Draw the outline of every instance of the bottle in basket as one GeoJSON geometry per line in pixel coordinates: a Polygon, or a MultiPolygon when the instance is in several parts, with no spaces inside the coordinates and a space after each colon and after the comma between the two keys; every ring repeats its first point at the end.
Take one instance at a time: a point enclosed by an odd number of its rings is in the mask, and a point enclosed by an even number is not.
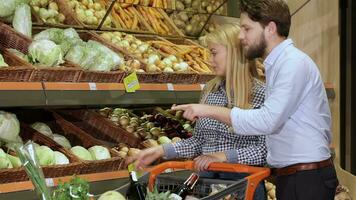
{"type": "Polygon", "coordinates": [[[131,183],[127,193],[127,198],[130,200],[145,200],[146,193],[144,188],[138,181],[138,176],[136,171],[135,171],[133,166],[129,166],[129,171],[131,183]]]}
{"type": "Polygon", "coordinates": [[[183,185],[177,187],[172,193],[169,197],[169,200],[181,200],[183,199],[192,191],[196,184],[199,178],[199,175],[195,173],[192,173],[189,178],[185,181],[183,185]]]}

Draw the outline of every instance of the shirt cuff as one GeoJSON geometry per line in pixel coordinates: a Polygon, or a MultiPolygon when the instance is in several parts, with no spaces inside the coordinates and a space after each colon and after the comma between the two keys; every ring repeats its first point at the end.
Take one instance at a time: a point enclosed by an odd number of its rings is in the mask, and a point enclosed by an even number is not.
{"type": "Polygon", "coordinates": [[[174,146],[172,145],[174,144],[164,144],[163,147],[165,153],[164,158],[165,159],[172,159],[178,157],[177,151],[176,153],[174,146]]]}
{"type": "Polygon", "coordinates": [[[225,153],[227,160],[228,163],[239,163],[237,162],[238,156],[237,151],[233,149],[231,150],[225,151],[225,153]]]}
{"type": "Polygon", "coordinates": [[[239,113],[241,109],[236,107],[234,107],[231,111],[230,115],[232,126],[234,130],[234,133],[238,133],[239,131],[239,123],[238,121],[239,113]]]}

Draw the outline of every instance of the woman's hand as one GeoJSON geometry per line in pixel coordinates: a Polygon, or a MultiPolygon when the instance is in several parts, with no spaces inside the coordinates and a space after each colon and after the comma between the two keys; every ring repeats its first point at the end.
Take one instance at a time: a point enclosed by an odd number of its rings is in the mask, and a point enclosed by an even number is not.
{"type": "Polygon", "coordinates": [[[224,152],[219,152],[217,153],[210,154],[204,155],[200,155],[202,156],[197,157],[194,159],[195,163],[195,169],[198,171],[207,171],[210,164],[216,162],[224,162],[227,160],[226,156],[224,152]]]}
{"type": "Polygon", "coordinates": [[[172,106],[171,110],[183,110],[184,112],[183,117],[191,121],[194,121],[200,118],[210,118],[215,119],[226,124],[230,126],[232,125],[231,122],[230,113],[231,115],[231,109],[224,107],[207,105],[203,104],[186,104],[184,105],[172,106]]]}
{"type": "Polygon", "coordinates": [[[188,104],[184,105],[172,106],[171,110],[183,110],[184,112],[183,117],[191,121],[194,121],[201,117],[207,117],[209,113],[210,109],[208,108],[212,107],[212,106],[201,104],[188,104]]]}
{"type": "Polygon", "coordinates": [[[147,166],[151,164],[159,158],[164,156],[164,150],[162,146],[156,146],[158,147],[154,147],[143,150],[135,156],[129,157],[126,160],[126,165],[130,164],[134,162],[136,168],[139,169],[140,169],[147,166]]]}

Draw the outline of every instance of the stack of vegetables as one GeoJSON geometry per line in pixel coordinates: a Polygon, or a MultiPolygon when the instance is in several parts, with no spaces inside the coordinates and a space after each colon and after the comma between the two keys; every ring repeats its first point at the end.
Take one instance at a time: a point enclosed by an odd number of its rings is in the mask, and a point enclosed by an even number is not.
{"type": "MultiPolygon", "coordinates": [[[[18,157],[14,156],[14,146],[18,144],[23,144],[21,137],[19,136],[20,130],[20,126],[19,122],[17,118],[14,114],[1,111],[0,114],[0,140],[4,141],[3,148],[7,150],[10,153],[6,154],[0,147],[0,169],[5,168],[11,168],[20,167],[21,163],[18,157]]],[[[44,166],[68,164],[69,162],[68,158],[62,153],[58,151],[52,151],[49,147],[45,146],[41,146],[35,143],[35,150],[38,157],[40,165],[44,166]]]]}
{"type": "Polygon", "coordinates": [[[124,65],[124,60],[122,56],[114,52],[105,46],[95,41],[84,42],[73,28],[63,29],[51,28],[41,32],[34,36],[34,40],[29,47],[28,53],[30,54],[26,55],[16,50],[10,49],[15,55],[35,65],[50,67],[58,66],[64,63],[64,60],[68,60],[75,64],[79,65],[82,69],[92,71],[109,71],[118,69],[120,65],[124,65]]]}
{"type": "Polygon", "coordinates": [[[119,32],[106,32],[101,35],[105,40],[109,41],[118,47],[131,54],[136,58],[137,58],[126,63],[121,70],[125,71],[148,72],[185,72],[189,71],[188,64],[181,59],[176,57],[175,55],[170,55],[165,57],[158,53],[150,44],[139,39],[132,35],[119,32]],[[139,59],[148,65],[143,69],[139,60],[136,60],[139,59]]]}
{"type": "Polygon", "coordinates": [[[31,9],[28,3],[29,0],[1,0],[0,3],[0,21],[4,21],[10,23],[12,22],[12,24],[15,30],[29,37],[33,36],[32,35],[32,26],[31,13],[31,9]]]}
{"type": "Polygon", "coordinates": [[[165,40],[163,41],[151,40],[153,41],[148,41],[148,43],[158,50],[165,54],[178,55],[180,55],[188,64],[191,71],[199,73],[212,73],[212,70],[211,70],[209,65],[208,64],[210,54],[209,54],[208,50],[202,47],[196,45],[190,44],[192,45],[187,45],[183,44],[179,45],[173,43],[165,40]]]}
{"type": "Polygon", "coordinates": [[[13,53],[20,58],[37,66],[41,66],[52,67],[58,66],[64,63],[64,56],[68,51],[71,46],[72,45],[80,40],[79,36],[74,29],[70,28],[65,30],[53,28],[54,29],[49,29],[45,30],[34,36],[33,41],[30,45],[28,49],[28,55],[23,54],[15,49],[9,49],[9,51],[13,53]]]}
{"type": "Polygon", "coordinates": [[[132,4],[136,5],[149,6],[158,8],[171,9],[175,9],[176,5],[176,1],[174,0],[119,0],[117,1],[121,3],[132,4]]]}
{"type": "MultiPolygon", "coordinates": [[[[20,126],[19,122],[17,118],[14,114],[2,111],[0,111],[0,147],[11,148],[12,144],[17,143],[22,143],[22,141],[20,137],[19,136],[20,130],[20,126]]],[[[6,169],[20,167],[21,163],[18,157],[12,155],[7,153],[1,148],[0,149],[0,169],[6,169]]]]}
{"type": "MultiPolygon", "coordinates": [[[[75,13],[79,21],[86,25],[93,26],[98,26],[104,17],[106,13],[106,9],[104,5],[101,4],[100,0],[71,0],[67,3],[70,7],[75,13]]],[[[110,28],[115,26],[110,15],[105,20],[103,27],[110,28]]]]}
{"type": "MultiPolygon", "coordinates": [[[[183,121],[182,112],[174,112],[170,110],[165,110],[158,108],[152,113],[156,114],[143,114],[141,118],[130,111],[126,109],[118,108],[113,109],[109,108],[105,108],[100,110],[99,109],[99,113],[110,120],[115,124],[126,130],[128,133],[132,134],[137,138],[145,141],[141,144],[145,148],[153,147],[159,145],[173,142],[174,143],[183,139],[191,137],[193,132],[192,123],[188,121],[183,121]]],[[[121,157],[132,156],[139,152],[139,149],[131,148],[127,145],[123,144],[118,144],[115,149],[118,150],[121,157]]]]}
{"type": "Polygon", "coordinates": [[[42,134],[52,139],[57,143],[65,148],[69,150],[76,156],[82,160],[92,161],[93,160],[99,160],[110,159],[111,155],[109,151],[106,147],[100,146],[99,145],[93,146],[88,149],[83,148],[85,147],[80,146],[76,146],[72,147],[72,146],[67,138],[62,135],[53,133],[49,126],[44,123],[40,122],[35,123],[30,126],[42,134]]]}
{"type": "MultiPolygon", "coordinates": [[[[112,15],[115,20],[117,27],[120,27],[125,29],[136,30],[147,30],[147,28],[143,21],[140,17],[135,7],[130,4],[125,4],[115,3],[112,15]]],[[[108,1],[106,2],[112,2],[110,1],[106,0],[108,1]]]]}
{"type": "Polygon", "coordinates": [[[30,0],[30,4],[33,8],[33,9],[44,22],[52,24],[63,24],[65,20],[66,19],[64,14],[60,12],[59,7],[57,2],[53,0],[30,0]]]}
{"type": "Polygon", "coordinates": [[[169,17],[164,15],[166,15],[165,11],[159,8],[145,7],[137,7],[138,12],[142,15],[147,22],[155,32],[156,33],[162,35],[181,35],[178,31],[177,27],[174,27],[174,24],[169,22],[169,17]]]}
{"type": "Polygon", "coordinates": [[[186,35],[191,36],[196,36],[200,33],[208,18],[208,15],[202,14],[195,14],[191,12],[181,11],[174,11],[170,16],[170,17],[178,28],[186,35]]]}

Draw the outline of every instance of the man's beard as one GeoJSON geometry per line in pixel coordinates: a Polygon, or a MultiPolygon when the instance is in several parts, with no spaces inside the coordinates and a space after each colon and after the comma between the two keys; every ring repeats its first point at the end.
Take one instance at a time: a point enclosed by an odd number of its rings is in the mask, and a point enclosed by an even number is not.
{"type": "Polygon", "coordinates": [[[245,51],[245,55],[248,60],[252,60],[258,58],[263,57],[266,51],[267,46],[265,38],[263,34],[262,33],[260,39],[257,44],[255,43],[249,48],[246,50],[245,51]]]}

